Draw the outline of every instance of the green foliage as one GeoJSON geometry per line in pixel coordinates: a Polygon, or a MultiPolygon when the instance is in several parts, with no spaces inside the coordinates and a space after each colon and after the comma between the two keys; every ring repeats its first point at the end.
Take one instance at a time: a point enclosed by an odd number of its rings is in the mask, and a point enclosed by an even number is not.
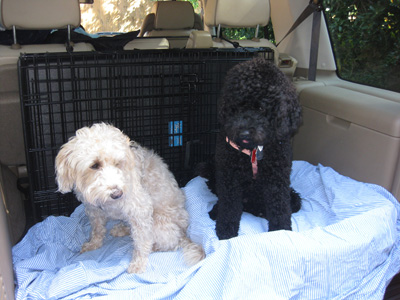
{"type": "Polygon", "coordinates": [[[187,1],[191,3],[196,13],[197,12],[200,10],[200,4],[199,0],[177,0],[180,1],[187,1]]]}
{"type": "MultiPolygon", "coordinates": [[[[339,75],[344,79],[369,85],[400,92],[400,0],[323,0],[325,15],[333,44],[339,75]]],[[[253,38],[255,34],[255,28],[222,28],[222,35],[227,38],[236,40],[253,38]]],[[[266,38],[274,42],[273,26],[270,22],[267,26],[259,29],[258,38],[266,38]]],[[[186,0],[191,2],[195,8],[199,8],[198,0],[186,0]]]]}
{"type": "Polygon", "coordinates": [[[185,0],[189,2],[193,5],[194,10],[197,10],[200,6],[199,1],[197,0],[185,0]]]}
{"type": "MultiPolygon", "coordinates": [[[[222,28],[222,36],[228,39],[238,40],[245,39],[251,39],[255,37],[256,28],[222,28]]],[[[266,38],[274,42],[274,35],[271,21],[267,26],[259,28],[259,32],[258,33],[257,38],[266,38]]]]}
{"type": "Polygon", "coordinates": [[[360,0],[356,1],[344,0],[324,0],[325,12],[336,58],[339,75],[344,79],[391,90],[400,91],[400,0],[360,0]]]}
{"type": "MultiPolygon", "coordinates": [[[[222,36],[228,39],[238,40],[245,39],[251,39],[255,37],[255,34],[256,28],[222,28],[222,36]]],[[[272,23],[270,22],[267,26],[263,27],[260,27],[259,30],[257,38],[264,38],[264,37],[269,39],[274,42],[274,36],[272,27],[272,23]]],[[[199,0],[179,0],[182,1],[189,1],[193,6],[196,12],[200,9],[200,4],[199,0]]]]}

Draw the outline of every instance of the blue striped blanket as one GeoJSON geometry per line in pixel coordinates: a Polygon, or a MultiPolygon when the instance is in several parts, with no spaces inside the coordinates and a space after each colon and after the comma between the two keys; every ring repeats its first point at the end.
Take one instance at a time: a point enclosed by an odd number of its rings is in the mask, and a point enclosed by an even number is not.
{"type": "Polygon", "coordinates": [[[152,253],[147,270],[144,274],[127,274],[126,269],[131,257],[132,245],[129,237],[115,237],[107,236],[103,247],[97,250],[80,254],[81,245],[89,239],[90,227],[82,205],[69,217],[50,217],[32,227],[23,240],[13,248],[17,299],[180,299],[305,299],[381,299],[390,280],[400,269],[400,206],[394,197],[384,189],[376,185],[361,183],[340,175],[330,168],[311,165],[305,162],[295,161],[292,170],[292,185],[303,197],[303,208],[292,216],[293,231],[282,231],[268,232],[268,222],[263,219],[244,213],[241,220],[239,236],[229,240],[219,241],[215,233],[215,223],[207,215],[217,198],[208,190],[205,179],[198,177],[189,182],[184,189],[187,196],[187,206],[191,219],[188,233],[193,240],[203,245],[207,255],[206,259],[191,268],[183,263],[181,252],[152,253]]]}

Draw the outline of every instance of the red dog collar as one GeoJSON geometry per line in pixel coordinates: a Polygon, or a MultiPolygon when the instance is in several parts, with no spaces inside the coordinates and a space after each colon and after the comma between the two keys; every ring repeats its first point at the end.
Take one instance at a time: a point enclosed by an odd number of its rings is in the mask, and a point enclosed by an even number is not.
{"type": "Polygon", "coordinates": [[[255,179],[258,171],[257,161],[262,159],[262,156],[263,146],[258,146],[252,150],[244,149],[239,149],[241,148],[227,137],[226,138],[226,142],[227,142],[235,149],[249,156],[250,156],[251,160],[253,175],[253,179],[255,179]]]}

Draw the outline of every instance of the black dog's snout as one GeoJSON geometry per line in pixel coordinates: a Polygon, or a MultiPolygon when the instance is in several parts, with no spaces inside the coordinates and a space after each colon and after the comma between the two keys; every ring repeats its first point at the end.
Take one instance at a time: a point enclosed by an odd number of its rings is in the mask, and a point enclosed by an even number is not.
{"type": "Polygon", "coordinates": [[[111,198],[115,200],[121,198],[123,194],[122,190],[118,189],[114,189],[111,194],[111,196],[110,194],[111,198]]]}

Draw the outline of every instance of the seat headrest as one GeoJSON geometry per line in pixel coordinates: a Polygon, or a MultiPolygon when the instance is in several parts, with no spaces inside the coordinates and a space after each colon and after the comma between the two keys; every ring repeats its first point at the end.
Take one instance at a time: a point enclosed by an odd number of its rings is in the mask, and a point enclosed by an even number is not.
{"type": "Polygon", "coordinates": [[[268,24],[270,16],[270,7],[269,0],[207,0],[205,10],[204,12],[205,24],[210,27],[221,25],[222,27],[237,28],[262,26],[266,26],[268,24]]]}
{"type": "Polygon", "coordinates": [[[1,24],[7,29],[12,29],[13,25],[17,29],[35,29],[39,30],[50,29],[59,29],[66,28],[69,24],[73,27],[78,27],[80,24],[80,13],[79,0],[0,0],[0,7],[1,16],[0,20],[1,24]]]}
{"type": "Polygon", "coordinates": [[[157,29],[173,30],[180,29],[189,29],[194,27],[195,18],[193,6],[190,2],[182,1],[159,1],[154,3],[152,10],[155,16],[154,19],[154,27],[157,31],[157,29]]]}

